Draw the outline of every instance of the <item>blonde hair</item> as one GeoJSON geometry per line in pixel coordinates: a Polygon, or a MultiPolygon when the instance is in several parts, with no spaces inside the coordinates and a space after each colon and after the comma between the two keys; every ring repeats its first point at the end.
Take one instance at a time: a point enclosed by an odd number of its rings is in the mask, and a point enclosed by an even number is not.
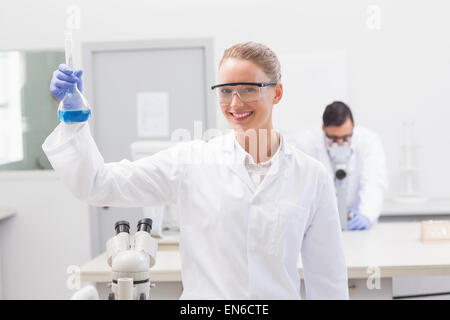
{"type": "Polygon", "coordinates": [[[220,62],[219,67],[220,68],[224,61],[229,58],[233,58],[247,60],[252,62],[259,66],[267,75],[270,79],[270,81],[275,81],[277,82],[281,80],[281,66],[279,61],[275,53],[268,47],[262,44],[253,42],[247,42],[234,45],[230,48],[226,49],[220,62]]]}

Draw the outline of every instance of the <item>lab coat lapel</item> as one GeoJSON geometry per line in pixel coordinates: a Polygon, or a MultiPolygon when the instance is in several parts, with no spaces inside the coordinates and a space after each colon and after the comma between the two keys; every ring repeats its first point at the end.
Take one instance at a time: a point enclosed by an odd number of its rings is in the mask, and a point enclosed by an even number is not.
{"type": "Polygon", "coordinates": [[[318,160],[324,164],[330,174],[333,176],[333,170],[331,162],[325,143],[321,143],[319,147],[318,145],[318,160]]]}
{"type": "Polygon", "coordinates": [[[255,193],[255,187],[253,182],[250,177],[248,172],[243,163],[241,164],[235,163],[230,165],[229,164],[229,169],[235,174],[247,185],[251,192],[255,193]]]}
{"type": "Polygon", "coordinates": [[[284,177],[288,177],[291,173],[290,171],[292,168],[290,161],[292,160],[292,151],[291,146],[286,143],[286,141],[283,141],[284,146],[282,151],[278,156],[274,158],[270,168],[267,174],[259,186],[257,191],[261,191],[268,187],[277,179],[281,176],[284,177]]]}
{"type": "Polygon", "coordinates": [[[269,170],[268,171],[266,175],[258,187],[258,192],[260,192],[270,185],[272,182],[278,178],[282,169],[281,164],[279,159],[278,159],[274,161],[273,161],[269,170]]]}
{"type": "Polygon", "coordinates": [[[240,154],[235,150],[234,141],[234,131],[232,131],[226,138],[224,146],[225,156],[227,160],[228,168],[231,171],[239,177],[243,183],[247,185],[251,192],[255,192],[255,186],[249,175],[248,171],[245,167],[244,161],[240,154]]]}

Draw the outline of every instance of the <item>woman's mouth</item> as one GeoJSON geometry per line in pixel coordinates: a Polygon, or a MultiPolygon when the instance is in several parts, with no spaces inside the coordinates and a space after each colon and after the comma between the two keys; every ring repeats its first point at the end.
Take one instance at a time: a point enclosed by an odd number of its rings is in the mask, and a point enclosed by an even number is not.
{"type": "Polygon", "coordinates": [[[237,121],[243,121],[247,119],[252,116],[254,112],[253,111],[250,111],[246,112],[229,112],[229,113],[234,120],[237,121]]]}

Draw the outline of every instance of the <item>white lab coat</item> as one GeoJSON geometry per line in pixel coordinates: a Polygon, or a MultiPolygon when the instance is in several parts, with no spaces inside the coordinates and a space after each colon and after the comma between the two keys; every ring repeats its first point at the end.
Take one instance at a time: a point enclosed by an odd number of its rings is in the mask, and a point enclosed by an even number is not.
{"type": "Polygon", "coordinates": [[[91,135],[88,123],[73,125],[60,124],[44,142],[43,149],[63,183],[80,199],[95,206],[140,207],[175,203],[179,209],[180,223],[180,247],[183,287],[182,299],[299,299],[300,278],[296,267],[301,252],[307,299],[348,299],[347,273],[336,202],[331,181],[322,164],[286,143],[274,158],[269,173],[256,189],[242,161],[242,155],[235,147],[235,138],[232,132],[205,142],[200,140],[181,143],[172,148],[133,162],[124,159],[119,162],[105,163],[91,135]]]}
{"type": "MultiPolygon", "coordinates": [[[[384,194],[387,188],[388,184],[385,153],[380,139],[378,135],[366,128],[359,126],[355,126],[351,142],[351,148],[353,152],[347,167],[348,181],[347,204],[349,210],[354,209],[368,217],[372,223],[376,222],[381,212],[384,198],[384,194]]],[[[315,129],[307,132],[297,138],[293,144],[306,153],[323,163],[328,170],[331,177],[334,177],[331,161],[327,151],[324,133],[322,129],[315,129]]]]}

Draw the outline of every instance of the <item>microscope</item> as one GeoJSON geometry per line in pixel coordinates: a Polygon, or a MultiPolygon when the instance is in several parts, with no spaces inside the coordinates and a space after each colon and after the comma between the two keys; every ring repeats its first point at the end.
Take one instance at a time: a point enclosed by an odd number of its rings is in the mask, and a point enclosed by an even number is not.
{"type": "Polygon", "coordinates": [[[352,150],[346,141],[341,147],[337,143],[333,143],[331,147],[328,150],[330,158],[334,173],[334,178],[338,209],[340,218],[341,230],[348,230],[348,223],[349,215],[347,205],[347,181],[348,183],[347,175],[348,177],[347,168],[348,162],[352,154],[352,150]]]}
{"type": "Polygon", "coordinates": [[[150,293],[150,268],[155,264],[158,241],[151,237],[152,221],[150,218],[140,219],[137,225],[137,231],[134,235],[130,235],[130,225],[128,221],[119,221],[115,223],[115,227],[116,235],[107,241],[107,253],[108,263],[112,270],[112,277],[111,292],[108,298],[110,300],[148,300],[150,293]]]}

